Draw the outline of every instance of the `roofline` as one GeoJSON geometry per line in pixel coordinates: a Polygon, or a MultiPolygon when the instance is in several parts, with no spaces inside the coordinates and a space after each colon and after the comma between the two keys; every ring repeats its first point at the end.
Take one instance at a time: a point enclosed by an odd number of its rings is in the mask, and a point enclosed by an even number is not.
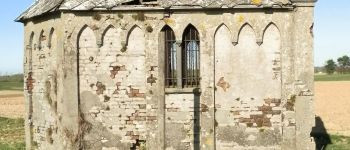
{"type": "Polygon", "coordinates": [[[43,13],[39,15],[30,17],[28,18],[24,18],[24,14],[25,14],[33,7],[40,2],[38,1],[40,0],[35,0],[29,7],[14,20],[15,22],[19,22],[24,23],[26,19],[27,20],[28,20],[32,18],[44,15],[53,10],[59,8],[64,1],[65,0],[61,0],[59,4],[43,13]]]}
{"type": "MultiPolygon", "coordinates": [[[[237,5],[233,7],[209,7],[193,6],[187,5],[189,6],[172,6],[168,8],[160,7],[161,6],[153,7],[145,7],[145,5],[120,5],[120,6],[109,9],[105,8],[96,8],[89,10],[77,10],[65,8],[60,8],[54,7],[58,10],[55,11],[73,12],[100,11],[155,11],[174,10],[174,11],[183,10],[231,10],[229,9],[236,10],[234,9],[241,10],[245,9],[264,10],[268,9],[283,10],[293,10],[295,6],[293,5],[289,5],[283,6],[275,4],[273,5],[254,5],[250,4],[252,5],[237,5]]],[[[24,19],[22,15],[18,17],[17,17],[15,21],[23,23],[30,19],[45,15],[45,14],[49,13],[52,9],[40,15],[34,16],[29,18],[25,18],[24,19]]],[[[23,14],[27,12],[35,3],[33,5],[26,10],[23,14]]]]}
{"type": "Polygon", "coordinates": [[[35,6],[38,2],[39,1],[35,0],[28,8],[27,6],[27,9],[18,16],[14,21],[17,22],[21,22],[22,19],[21,19],[25,13],[27,13],[31,8],[35,6]]]}

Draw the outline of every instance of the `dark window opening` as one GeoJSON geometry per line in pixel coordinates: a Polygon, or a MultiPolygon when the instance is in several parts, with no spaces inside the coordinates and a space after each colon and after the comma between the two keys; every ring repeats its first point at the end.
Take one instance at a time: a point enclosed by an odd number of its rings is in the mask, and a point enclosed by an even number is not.
{"type": "Polygon", "coordinates": [[[165,60],[165,86],[168,87],[173,88],[177,86],[177,74],[176,70],[177,65],[176,44],[176,40],[175,35],[173,31],[169,26],[165,26],[162,30],[162,31],[164,35],[164,42],[165,60]]]}
{"type": "Polygon", "coordinates": [[[182,83],[184,87],[198,87],[200,84],[200,43],[199,36],[198,32],[194,26],[190,25],[185,30],[183,35],[182,50],[182,83]]]}
{"type": "Polygon", "coordinates": [[[159,1],[157,0],[135,0],[127,2],[126,2],[121,5],[138,5],[147,4],[145,5],[150,4],[155,4],[155,2],[159,1]]]}
{"type": "MultiPolygon", "coordinates": [[[[48,46],[50,49],[52,45],[52,40],[54,32],[54,28],[51,28],[49,37],[48,46]]],[[[54,42],[55,42],[55,41],[54,40],[54,42]]]]}
{"type": "Polygon", "coordinates": [[[144,0],[142,1],[147,3],[148,2],[157,2],[157,0],[144,0]]]}
{"type": "Polygon", "coordinates": [[[121,4],[124,5],[141,5],[141,4],[140,0],[135,0],[121,4]]]}

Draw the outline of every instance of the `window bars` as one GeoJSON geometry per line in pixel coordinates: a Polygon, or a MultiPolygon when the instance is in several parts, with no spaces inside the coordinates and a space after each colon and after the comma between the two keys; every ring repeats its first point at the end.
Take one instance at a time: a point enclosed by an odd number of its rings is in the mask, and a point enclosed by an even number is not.
{"type": "Polygon", "coordinates": [[[185,88],[188,87],[198,87],[200,84],[200,42],[198,32],[194,27],[190,25],[191,26],[187,27],[185,31],[183,36],[182,55],[182,83],[185,88]]]}
{"type": "Polygon", "coordinates": [[[165,50],[165,86],[171,88],[175,88],[177,85],[177,75],[176,68],[177,64],[176,51],[176,41],[175,36],[173,31],[169,26],[165,26],[163,29],[163,31],[165,39],[164,38],[165,50]]]}
{"type": "Polygon", "coordinates": [[[198,87],[200,84],[200,41],[198,32],[193,25],[189,25],[185,30],[183,36],[182,43],[181,47],[178,47],[175,36],[173,30],[169,26],[165,26],[162,31],[164,36],[165,65],[165,86],[168,88],[177,88],[175,87],[183,88],[187,88],[198,87]],[[182,49],[178,54],[177,49],[182,49]]]}

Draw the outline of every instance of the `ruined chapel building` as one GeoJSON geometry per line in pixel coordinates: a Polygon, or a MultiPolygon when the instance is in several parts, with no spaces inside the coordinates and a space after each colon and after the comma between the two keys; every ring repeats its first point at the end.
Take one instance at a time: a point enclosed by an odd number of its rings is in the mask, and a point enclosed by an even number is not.
{"type": "Polygon", "coordinates": [[[315,145],[310,135],[311,129],[314,124],[313,99],[313,13],[315,0],[38,0],[16,20],[25,24],[25,49],[24,66],[25,70],[26,130],[26,141],[27,149],[53,150],[315,150],[315,145]]]}

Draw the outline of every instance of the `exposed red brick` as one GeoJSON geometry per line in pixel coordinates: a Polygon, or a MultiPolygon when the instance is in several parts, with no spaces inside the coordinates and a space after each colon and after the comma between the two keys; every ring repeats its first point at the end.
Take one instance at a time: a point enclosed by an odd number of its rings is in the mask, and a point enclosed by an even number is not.
{"type": "Polygon", "coordinates": [[[141,90],[137,89],[130,88],[130,94],[127,90],[126,93],[129,97],[130,98],[138,97],[139,98],[145,98],[145,94],[144,93],[140,93],[140,91],[141,90]]]}
{"type": "Polygon", "coordinates": [[[96,94],[99,95],[103,94],[106,89],[105,84],[104,86],[101,82],[97,82],[96,84],[97,90],[96,89],[96,94]]]}
{"type": "Polygon", "coordinates": [[[267,127],[271,127],[272,125],[270,119],[266,118],[264,118],[263,121],[263,126],[267,127]]]}
{"type": "Polygon", "coordinates": [[[217,84],[217,86],[221,87],[221,88],[226,92],[229,87],[230,89],[230,84],[225,81],[224,78],[225,77],[221,77],[217,84]]]}
{"type": "Polygon", "coordinates": [[[260,111],[272,111],[272,107],[271,106],[267,106],[263,105],[264,106],[259,106],[258,109],[260,111]]]}
{"type": "Polygon", "coordinates": [[[113,69],[109,72],[111,73],[110,77],[113,79],[114,79],[116,75],[117,75],[119,71],[127,71],[125,65],[121,66],[116,66],[110,67],[113,69]]]}
{"type": "Polygon", "coordinates": [[[257,124],[257,127],[263,127],[263,126],[267,127],[271,127],[272,125],[270,119],[265,116],[267,115],[251,115],[250,117],[253,121],[253,122],[257,124]]]}
{"type": "Polygon", "coordinates": [[[144,98],[145,96],[145,94],[143,93],[136,93],[134,97],[144,98]]]}
{"type": "Polygon", "coordinates": [[[27,82],[26,80],[28,93],[32,94],[32,90],[34,89],[34,83],[35,81],[32,77],[33,73],[31,72],[29,72],[28,75],[27,82]]]}
{"type": "Polygon", "coordinates": [[[157,120],[157,116],[147,116],[147,121],[153,121],[157,120]]]}

